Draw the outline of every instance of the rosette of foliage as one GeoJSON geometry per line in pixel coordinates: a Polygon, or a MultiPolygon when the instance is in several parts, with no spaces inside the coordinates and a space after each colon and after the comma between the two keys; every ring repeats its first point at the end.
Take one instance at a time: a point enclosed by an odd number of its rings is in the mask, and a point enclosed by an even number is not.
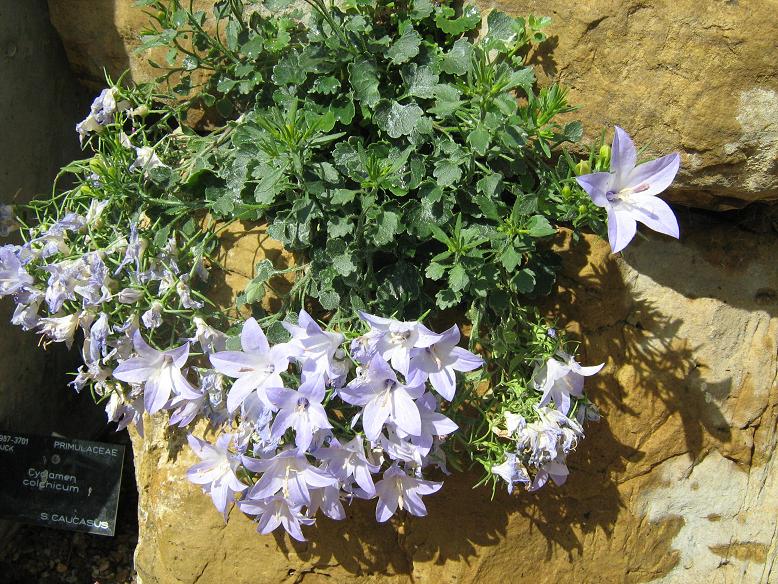
{"type": "Polygon", "coordinates": [[[563,334],[541,317],[538,305],[553,289],[559,259],[550,244],[559,227],[604,231],[606,211],[611,241],[622,248],[635,234],[635,220],[677,237],[673,214],[654,196],[669,185],[677,169],[677,155],[640,165],[630,138],[618,128],[613,147],[594,148],[587,160],[575,161],[562,147],[581,140],[581,124],[557,120],[572,111],[560,86],[539,87],[527,55],[543,40],[547,18],[522,18],[428,1],[351,0],[336,5],[310,0],[304,10],[280,1],[221,0],[206,14],[178,1],[140,0],[158,26],[143,33],[143,49],[164,48],[166,63],[151,63],[165,71],[156,85],[112,84],[98,96],[77,131],[90,156],[63,169],[68,185],[18,211],[24,244],[0,248],[0,295],[13,295],[18,305],[12,321],[56,341],[81,341],[84,363],[73,385],[90,388],[120,427],[142,423],[143,412],[170,411],[170,423],[183,427],[205,417],[219,436],[212,444],[190,435],[189,444],[201,460],[188,476],[207,491],[222,514],[236,499],[242,510],[257,517],[263,534],[282,526],[298,540],[319,511],[343,519],[342,500],[377,497],[376,519],[383,522],[399,509],[414,515],[427,514],[421,498],[440,489],[427,470],[481,466],[484,480],[535,489],[567,479],[566,458],[583,436],[583,423],[598,416],[583,392],[583,380],[600,368],[580,366],[563,334]],[[291,269],[262,260],[237,305],[222,312],[209,300],[209,271],[220,267],[211,256],[224,226],[236,220],[260,222],[296,261],[291,269]],[[265,312],[260,304],[271,279],[281,273],[294,279],[278,313],[265,312]],[[199,110],[209,121],[193,128],[185,121],[199,110]],[[460,327],[467,324],[467,348],[460,346],[460,327]],[[444,327],[435,333],[420,321],[444,327]]]}

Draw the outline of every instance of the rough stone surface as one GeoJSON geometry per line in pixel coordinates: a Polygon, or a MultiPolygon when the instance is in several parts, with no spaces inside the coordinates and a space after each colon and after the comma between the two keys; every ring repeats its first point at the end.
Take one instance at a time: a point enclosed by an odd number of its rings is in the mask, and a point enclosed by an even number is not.
{"type": "Polygon", "coordinates": [[[570,90],[571,101],[584,107],[573,115],[584,120],[588,136],[595,138],[603,127],[619,124],[653,153],[681,152],[681,172],[670,195],[674,201],[692,206],[719,209],[743,206],[751,201],[778,201],[778,66],[773,56],[778,46],[778,24],[775,0],[698,2],[694,0],[592,0],[582,4],[563,0],[500,0],[494,5],[514,14],[534,13],[551,16],[550,39],[534,58],[548,77],[557,79],[570,90]]]}
{"type": "MultiPolygon", "coordinates": [[[[607,362],[605,370],[588,384],[589,393],[604,415],[569,461],[573,472],[566,486],[510,497],[500,492],[492,502],[489,490],[471,490],[475,476],[451,476],[440,493],[428,498],[429,516],[376,525],[372,503],[353,503],[344,522],[320,520],[317,528],[305,530],[312,540],[302,545],[284,536],[259,536],[250,520],[234,509],[225,525],[207,497],[183,478],[186,468],[195,461],[179,434],[171,432],[163,419],[147,420],[145,441],[133,435],[140,500],[140,537],[135,563],[142,584],[162,584],[229,581],[233,583],[406,582],[482,583],[511,582],[773,582],[776,578],[778,471],[774,457],[778,408],[778,274],[774,268],[778,237],[745,232],[706,216],[691,214],[684,222],[682,243],[659,237],[633,243],[621,259],[611,255],[607,244],[591,236],[568,246],[560,290],[549,310],[565,316],[567,328],[582,337],[586,363],[607,362]]],[[[261,260],[260,237],[250,231],[228,250],[232,265],[244,267],[235,284],[245,284],[245,268],[261,260]]]]}
{"type": "MultiPolygon", "coordinates": [[[[700,3],[694,0],[626,0],[592,0],[582,5],[564,0],[504,0],[494,3],[480,2],[485,9],[493,5],[516,15],[532,13],[551,16],[550,38],[532,58],[548,79],[556,79],[569,89],[571,101],[583,108],[571,116],[584,120],[588,138],[595,139],[604,127],[620,124],[654,155],[678,150],[682,156],[682,170],[669,197],[675,202],[690,206],[715,209],[738,208],[755,201],[778,201],[778,67],[774,58],[778,43],[778,25],[775,0],[727,1],[700,3]]],[[[129,0],[49,0],[52,19],[64,42],[70,61],[81,79],[96,87],[104,85],[103,68],[115,79],[128,67],[135,82],[150,80],[159,73],[148,66],[143,55],[135,54],[140,31],[148,26],[148,17],[129,0]]],[[[207,7],[213,0],[198,0],[198,7],[207,7]]]]}

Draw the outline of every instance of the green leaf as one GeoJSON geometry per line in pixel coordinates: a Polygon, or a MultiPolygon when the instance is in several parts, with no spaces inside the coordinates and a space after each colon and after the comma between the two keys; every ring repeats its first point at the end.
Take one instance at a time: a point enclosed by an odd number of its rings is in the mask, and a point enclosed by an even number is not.
{"type": "Polygon", "coordinates": [[[534,71],[532,67],[526,67],[510,73],[507,85],[504,90],[508,90],[517,87],[521,87],[528,95],[532,93],[532,89],[535,79],[534,71]]]}
{"type": "Polygon", "coordinates": [[[460,100],[461,92],[453,86],[446,84],[438,84],[434,90],[434,95],[436,99],[435,106],[427,110],[430,112],[444,118],[452,114],[460,108],[462,101],[460,100]]]}
{"type": "Polygon", "coordinates": [[[274,201],[277,195],[283,190],[284,182],[283,178],[284,174],[282,169],[275,168],[268,166],[264,166],[265,170],[261,179],[255,188],[254,195],[255,201],[260,204],[271,205],[274,201]]]}
{"type": "Polygon", "coordinates": [[[444,309],[450,308],[456,306],[461,302],[462,296],[461,292],[456,291],[449,289],[442,289],[436,295],[436,303],[439,308],[444,309]]]}
{"type": "Polygon", "coordinates": [[[414,129],[421,119],[423,115],[423,111],[419,106],[414,103],[406,105],[402,105],[393,100],[388,107],[384,106],[377,111],[375,115],[375,120],[379,127],[385,131],[391,137],[395,139],[405,135],[409,135],[414,129]]]}
{"type": "Polygon", "coordinates": [[[171,229],[171,225],[167,224],[154,234],[153,242],[156,247],[162,248],[167,244],[171,229]]]}
{"type": "Polygon", "coordinates": [[[408,87],[408,94],[420,98],[432,98],[435,94],[435,88],[438,83],[439,77],[430,66],[418,66],[413,62],[403,69],[402,74],[403,79],[408,87]]]}
{"type": "Polygon", "coordinates": [[[472,5],[464,6],[462,16],[458,18],[452,18],[455,14],[455,10],[447,6],[439,6],[435,21],[437,26],[445,33],[452,36],[458,36],[477,27],[481,22],[481,16],[478,8],[472,5]]]}
{"type": "Polygon", "coordinates": [[[426,277],[432,280],[439,280],[444,276],[446,268],[442,265],[436,262],[431,262],[427,268],[425,272],[426,277]]]}
{"type": "Polygon", "coordinates": [[[484,177],[477,182],[478,190],[487,197],[494,198],[500,195],[503,189],[501,182],[503,178],[502,174],[498,173],[493,173],[484,177]]]}
{"type": "Polygon", "coordinates": [[[241,46],[240,52],[250,59],[255,60],[262,52],[264,48],[264,40],[261,35],[257,35],[241,46]]]}
{"type": "Polygon", "coordinates": [[[342,254],[332,258],[332,267],[342,276],[348,276],[357,271],[357,267],[350,252],[347,251],[342,254]]]}
{"type": "Polygon", "coordinates": [[[445,55],[441,64],[441,68],[444,72],[455,75],[464,75],[470,70],[472,63],[473,46],[469,41],[463,38],[456,41],[450,51],[445,55]]]}
{"type": "Polygon", "coordinates": [[[504,47],[506,43],[511,43],[516,37],[518,33],[522,31],[523,27],[519,24],[515,18],[497,10],[492,10],[489,14],[487,20],[488,31],[484,41],[487,46],[495,48],[504,47]]]}
{"type": "Polygon", "coordinates": [[[334,310],[339,308],[341,299],[339,293],[332,289],[325,289],[319,293],[318,298],[320,303],[325,310],[334,310]]]}
{"type": "Polygon", "coordinates": [[[515,273],[511,280],[511,281],[518,291],[525,294],[531,293],[535,287],[535,276],[532,270],[525,268],[515,273]]]}
{"type": "Polygon", "coordinates": [[[583,127],[581,121],[574,121],[565,125],[563,131],[565,141],[566,140],[575,143],[581,140],[583,133],[583,127]]]}
{"type": "Polygon", "coordinates": [[[460,264],[455,264],[449,272],[449,276],[448,280],[450,288],[454,291],[457,292],[464,290],[467,286],[469,282],[469,277],[464,267],[460,264]]]}
{"type": "Polygon", "coordinates": [[[337,189],[332,192],[331,203],[334,205],[344,205],[348,204],[352,202],[359,191],[355,190],[343,189],[337,189]]]}
{"type": "Polygon", "coordinates": [[[413,0],[412,10],[409,17],[413,20],[422,20],[428,17],[434,12],[434,6],[431,0],[413,0]]]}
{"type": "Polygon", "coordinates": [[[340,82],[336,77],[330,76],[318,77],[313,84],[310,91],[314,93],[329,95],[338,93],[340,89],[340,82]]]}
{"type": "Polygon", "coordinates": [[[541,215],[534,215],[528,220],[526,227],[530,236],[538,238],[555,234],[556,230],[549,222],[546,218],[541,215]]]}
{"type": "Polygon", "coordinates": [[[340,97],[332,102],[330,106],[330,110],[334,115],[336,120],[345,126],[350,125],[355,115],[355,109],[353,101],[350,96],[352,94],[348,94],[340,97]]]}
{"type": "Polygon", "coordinates": [[[354,226],[350,218],[351,217],[338,217],[335,219],[328,221],[327,226],[327,232],[330,238],[339,238],[354,232],[354,226]]]}
{"type": "Polygon", "coordinates": [[[501,219],[501,215],[495,202],[489,197],[480,193],[473,199],[485,218],[495,221],[499,221],[501,219]]]}
{"type": "Polygon", "coordinates": [[[488,150],[490,138],[490,134],[483,126],[479,126],[470,132],[467,138],[468,142],[471,146],[479,155],[484,156],[488,150]]]}
{"type": "Polygon", "coordinates": [[[400,37],[392,45],[387,52],[386,55],[394,65],[398,65],[407,62],[419,54],[419,49],[422,38],[417,31],[409,26],[400,37]]]}
{"type": "Polygon", "coordinates": [[[377,247],[382,247],[387,245],[392,242],[397,234],[401,231],[400,222],[400,214],[389,210],[382,210],[373,228],[372,240],[377,247]]]}
{"type": "Polygon", "coordinates": [[[360,100],[367,108],[372,108],[380,101],[379,82],[376,65],[371,61],[366,59],[362,59],[349,65],[349,77],[351,85],[354,91],[355,99],[360,100]]]}
{"type": "Polygon", "coordinates": [[[445,159],[437,162],[433,171],[433,175],[437,180],[438,185],[442,187],[447,187],[453,185],[461,179],[462,175],[462,170],[458,165],[450,160],[445,159]]]}
{"type": "Polygon", "coordinates": [[[511,272],[521,263],[521,254],[517,252],[513,245],[508,245],[503,251],[500,256],[500,260],[506,271],[511,272]]]}

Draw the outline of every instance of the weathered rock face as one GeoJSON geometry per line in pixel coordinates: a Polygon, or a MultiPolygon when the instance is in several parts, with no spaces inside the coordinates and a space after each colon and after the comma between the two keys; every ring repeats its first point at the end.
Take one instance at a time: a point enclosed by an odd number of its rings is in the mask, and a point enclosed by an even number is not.
{"type": "Polygon", "coordinates": [[[740,207],[752,201],[773,201],[778,199],[778,68],[774,56],[778,34],[775,1],[757,0],[750,2],[698,2],[691,0],[620,1],[596,0],[580,3],[561,0],[501,0],[495,6],[515,14],[533,13],[551,16],[550,39],[534,58],[546,74],[570,89],[571,102],[584,107],[573,115],[584,120],[588,136],[596,138],[601,128],[618,124],[657,154],[678,150],[682,156],[681,171],[670,198],[685,205],[712,208],[740,207]]]}
{"type": "MultiPolygon", "coordinates": [[[[583,106],[574,116],[584,121],[589,138],[594,139],[604,127],[619,124],[655,154],[677,151],[682,154],[681,172],[669,197],[677,203],[716,210],[743,206],[753,201],[778,201],[778,67],[774,58],[778,36],[775,0],[753,0],[749,2],[707,2],[703,7],[695,0],[624,1],[592,0],[584,4],[558,0],[501,0],[496,6],[515,15],[534,13],[553,17],[549,40],[532,59],[546,75],[570,89],[571,102],[583,106]]],[[[139,32],[148,26],[149,18],[129,0],[115,0],[96,3],[90,0],[48,0],[54,25],[60,33],[74,69],[82,79],[96,87],[104,84],[103,67],[115,78],[128,67],[135,81],[147,81],[158,75],[135,50],[139,44],[139,32]]],[[[206,10],[213,0],[198,0],[197,6],[206,10]]]]}
{"type": "MultiPolygon", "coordinates": [[[[135,562],[142,584],[213,582],[436,582],[770,582],[776,578],[776,514],[778,510],[778,465],[775,456],[778,403],[778,273],[774,268],[778,237],[744,232],[702,216],[688,216],[682,243],[655,236],[631,246],[623,259],[610,255],[607,244],[591,236],[574,245],[566,260],[555,312],[568,318],[567,327],[582,336],[586,363],[607,362],[606,369],[589,383],[589,393],[604,415],[602,422],[589,426],[588,435],[570,461],[572,474],[566,486],[510,497],[500,492],[492,502],[489,490],[472,490],[473,476],[451,476],[440,493],[428,498],[429,516],[376,525],[373,504],[359,501],[348,508],[348,521],[335,522],[325,519],[305,531],[312,541],[301,545],[285,536],[258,536],[251,521],[234,509],[226,526],[208,498],[185,480],[185,469],[195,461],[179,434],[169,432],[163,419],[148,420],[145,440],[133,436],[140,498],[140,539],[135,562]]],[[[261,259],[260,236],[249,234],[230,250],[230,266],[244,266],[244,273],[232,272],[230,284],[241,287],[249,276],[245,268],[261,259]]]]}

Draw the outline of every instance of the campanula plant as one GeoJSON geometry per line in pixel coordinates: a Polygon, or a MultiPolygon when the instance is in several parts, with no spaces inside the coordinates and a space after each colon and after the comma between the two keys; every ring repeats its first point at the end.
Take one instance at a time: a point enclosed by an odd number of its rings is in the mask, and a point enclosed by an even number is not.
{"type": "Polygon", "coordinates": [[[677,238],[679,229],[670,208],[656,196],[670,185],[678,169],[678,154],[639,164],[631,138],[617,126],[612,145],[577,161],[583,129],[579,122],[559,123],[559,116],[573,111],[563,87],[540,85],[526,57],[544,39],[549,20],[426,0],[348,0],[337,4],[308,0],[304,11],[285,0],[218,0],[208,14],[178,0],[139,0],[154,25],[142,33],[143,49],[162,50],[164,62],[150,61],[162,74],[155,84],[108,83],[75,130],[86,156],[64,168],[50,196],[13,209],[0,207],[0,232],[21,232],[22,243],[0,246],[0,295],[15,299],[12,322],[51,341],[78,345],[84,361],[72,384],[77,391],[89,390],[120,428],[163,422],[184,431],[197,462],[186,475],[209,495],[224,518],[233,506],[256,518],[261,534],[281,528],[300,540],[319,515],[344,520],[344,505],[359,499],[374,501],[376,520],[427,514],[424,498],[439,492],[449,471],[475,467],[494,488],[538,490],[550,481],[561,486],[569,475],[567,460],[598,413],[585,394],[583,382],[603,365],[583,365],[564,333],[542,317],[538,305],[554,289],[559,258],[551,244],[561,229],[606,231],[614,253],[632,240],[637,222],[677,238]],[[233,221],[260,222],[295,262],[290,268],[262,258],[234,306],[216,306],[212,274],[222,269],[214,256],[222,231],[233,221]],[[264,310],[262,300],[278,275],[292,280],[276,311],[264,310]],[[205,122],[192,126],[194,112],[205,112],[205,122]]]}

